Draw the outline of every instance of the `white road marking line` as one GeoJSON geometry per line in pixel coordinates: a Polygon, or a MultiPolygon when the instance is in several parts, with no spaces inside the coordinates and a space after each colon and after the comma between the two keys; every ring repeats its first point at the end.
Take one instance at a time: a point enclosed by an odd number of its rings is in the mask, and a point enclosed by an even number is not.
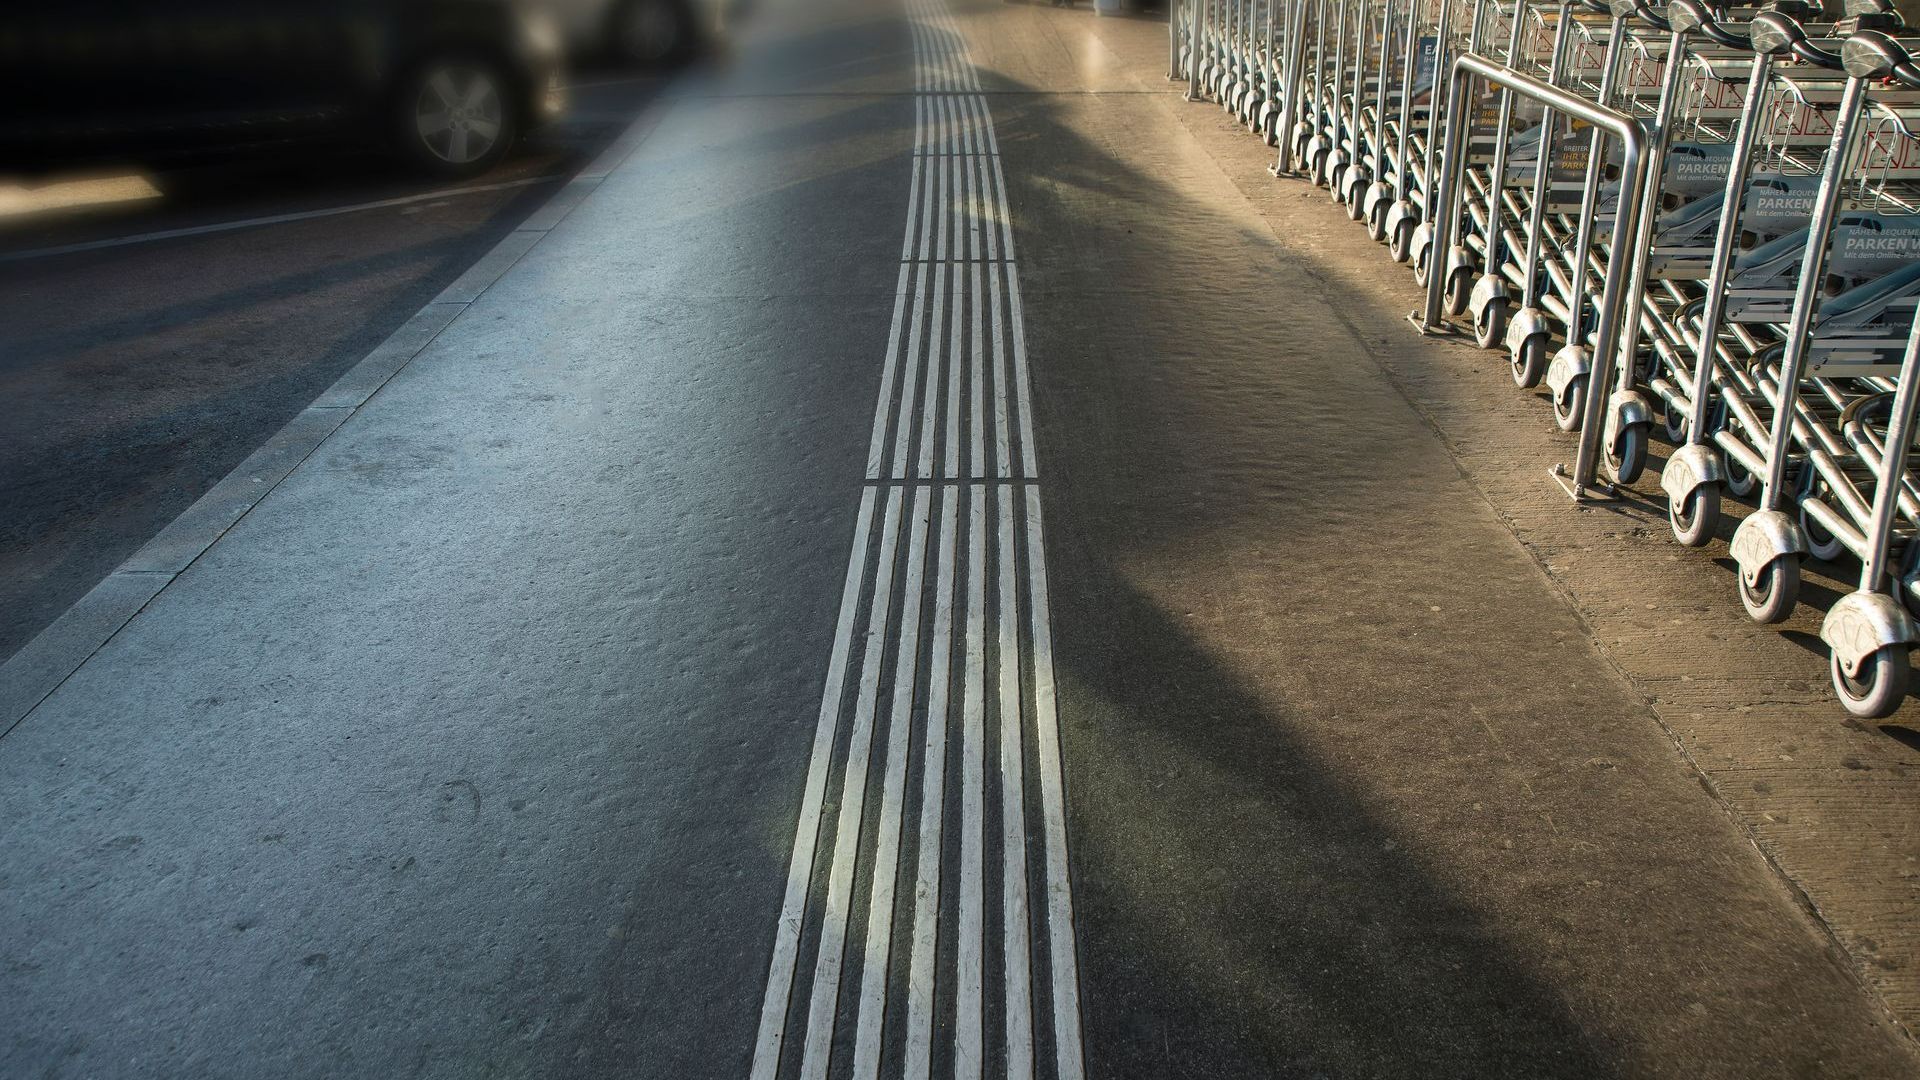
{"type": "Polygon", "coordinates": [[[999,677],[1000,745],[1000,770],[1002,794],[1002,874],[1003,972],[1008,1080],[1032,1080],[1033,1050],[1029,928],[1027,906],[1027,861],[1024,796],[1016,575],[1012,491],[1003,486],[995,493],[999,510],[998,561],[999,603],[997,668],[999,677]]]}
{"type": "Polygon", "coordinates": [[[852,1071],[853,1080],[877,1080],[880,1072],[880,1055],[900,847],[904,797],[919,646],[919,631],[925,595],[925,553],[930,511],[928,487],[914,489],[914,493],[903,599],[900,617],[887,740],[887,752],[878,823],[852,1071]]]}
{"type": "Polygon", "coordinates": [[[982,266],[976,261],[970,266],[972,319],[970,368],[971,380],[971,476],[985,476],[984,402],[985,396],[984,375],[983,310],[985,306],[982,288],[982,266]]]}
{"type": "MultiPolygon", "coordinates": [[[[949,478],[957,477],[959,468],[961,433],[960,425],[962,388],[961,356],[958,346],[958,300],[956,300],[955,348],[949,362],[947,399],[945,476],[949,478]]],[[[961,276],[960,268],[955,269],[956,294],[961,276]]]]}
{"type": "Polygon", "coordinates": [[[933,254],[934,258],[943,262],[948,259],[950,230],[952,223],[952,196],[949,184],[952,162],[951,156],[942,156],[938,158],[940,179],[938,211],[939,217],[936,242],[933,254]]]}
{"type": "Polygon", "coordinates": [[[1009,333],[1011,339],[1014,362],[1014,382],[1023,475],[1031,478],[1037,476],[1031,414],[1031,396],[1025,344],[1024,317],[1017,273],[1010,266],[1007,277],[1011,325],[1009,333]]]}
{"type": "MultiPolygon", "coordinates": [[[[949,346],[943,353],[949,376],[949,395],[957,392],[959,386],[958,377],[964,358],[962,342],[965,266],[955,265],[949,282],[950,290],[950,300],[948,338],[949,346]]],[[[933,475],[931,454],[923,456],[921,478],[927,478],[933,475]]],[[[950,398],[949,416],[954,415],[950,398]]]]}
{"type": "Polygon", "coordinates": [[[779,918],[751,1072],[752,1080],[772,1080],[777,1072],[795,966],[821,820],[825,790],[844,692],[848,658],[870,538],[876,488],[863,489],[849,562],[796,831],[787,887],[779,918]]]}
{"type": "Polygon", "coordinates": [[[921,223],[920,239],[914,257],[922,259],[927,258],[932,246],[936,201],[934,196],[936,175],[933,171],[928,171],[921,195],[922,201],[920,205],[921,223]]]}
{"type": "Polygon", "coordinates": [[[840,986],[852,886],[863,816],[882,658],[888,635],[902,490],[896,487],[888,490],[874,590],[870,603],[858,696],[854,714],[824,906],[801,1069],[802,1080],[822,1080],[826,1073],[840,986]]]}
{"type": "Polygon", "coordinates": [[[869,480],[878,478],[883,462],[887,424],[892,396],[892,388],[900,368],[899,351],[904,313],[908,307],[905,293],[909,280],[909,270],[917,272],[920,264],[903,262],[900,267],[896,285],[895,301],[879,400],[876,408],[865,475],[869,480]]]}
{"type": "Polygon", "coordinates": [[[924,170],[924,158],[915,155],[912,162],[907,221],[903,234],[901,256],[902,261],[912,260],[917,254],[914,248],[917,218],[919,212],[921,197],[921,186],[924,170]]]}
{"type": "Polygon", "coordinates": [[[896,426],[891,475],[895,478],[903,478],[909,447],[917,379],[921,370],[922,315],[928,289],[929,279],[926,264],[916,264],[917,285],[913,301],[908,348],[903,366],[901,400],[896,426]]]}
{"type": "MultiPolygon", "coordinates": [[[[920,423],[920,450],[916,475],[921,479],[931,478],[938,412],[936,399],[943,359],[951,351],[945,345],[947,328],[946,311],[952,300],[947,263],[936,264],[935,287],[935,306],[932,314],[931,337],[926,360],[924,402],[920,423]]],[[[952,278],[958,280],[957,269],[952,278]]]]}
{"type": "Polygon", "coordinates": [[[1011,217],[1008,205],[1005,180],[1000,158],[996,155],[990,158],[995,181],[996,197],[1000,228],[1002,257],[1009,262],[1015,261],[1016,256],[1011,231],[1011,217]]]}
{"type": "Polygon", "coordinates": [[[1033,674],[1036,753],[1046,851],[1047,915],[1058,1080],[1083,1080],[1084,1069],[1064,804],[1064,793],[1040,495],[1037,485],[1025,484],[1032,670],[1033,674]]]}
{"type": "Polygon", "coordinates": [[[967,158],[968,224],[968,259],[977,261],[985,255],[982,232],[982,225],[986,215],[988,193],[981,179],[979,156],[975,155],[967,158]]]}
{"type": "Polygon", "coordinates": [[[994,374],[996,475],[1004,479],[1011,475],[1011,450],[1009,432],[1007,387],[1009,371],[1003,333],[1004,327],[1001,294],[1001,269],[999,263],[991,263],[989,269],[993,291],[991,303],[994,327],[994,340],[993,345],[995,368],[994,374]]]}
{"type": "Polygon", "coordinates": [[[945,781],[951,687],[952,630],[958,527],[958,487],[947,486],[942,493],[941,528],[928,683],[927,725],[923,763],[923,790],[919,832],[912,949],[909,968],[905,1065],[905,1080],[926,1080],[930,1076],[941,887],[942,837],[945,808],[945,781]]]}
{"type": "Polygon", "coordinates": [[[56,246],[0,253],[0,264],[185,238],[410,205],[430,201],[552,183],[569,179],[564,173],[487,184],[471,185],[366,202],[143,233],[56,246]]]}
{"type": "Polygon", "coordinates": [[[968,581],[963,695],[961,823],[956,981],[957,987],[954,1074],[957,1080],[979,1080],[983,1066],[984,923],[983,914],[984,842],[984,727],[985,559],[984,486],[969,485],[968,581]]]}

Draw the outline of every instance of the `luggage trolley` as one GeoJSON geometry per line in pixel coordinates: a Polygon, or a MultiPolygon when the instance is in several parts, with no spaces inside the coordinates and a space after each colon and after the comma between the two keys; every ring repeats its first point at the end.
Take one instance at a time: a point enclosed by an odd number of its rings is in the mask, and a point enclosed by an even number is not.
{"type": "MultiPolygon", "coordinates": [[[[1515,376],[1522,387],[1536,386],[1546,367],[1549,327],[1540,306],[1540,264],[1550,183],[1558,163],[1558,133],[1564,122],[1549,106],[1517,101],[1512,91],[1502,87],[1492,112],[1489,150],[1469,146],[1469,164],[1485,163],[1486,169],[1470,169],[1465,178],[1477,230],[1464,241],[1479,255],[1482,272],[1469,294],[1467,308],[1478,344],[1492,349],[1507,336],[1517,306],[1520,324],[1537,330],[1520,335],[1530,374],[1515,376]],[[1530,169],[1534,180],[1526,191],[1519,187],[1530,169]],[[1515,129],[1524,120],[1530,126],[1515,129]]],[[[1571,43],[1573,0],[1560,0],[1551,19],[1525,0],[1519,0],[1504,27],[1507,35],[1505,55],[1493,55],[1511,69],[1560,86],[1571,43]]],[[[1483,101],[1475,100],[1477,126],[1488,122],[1483,101]]]]}
{"type": "MultiPolygon", "coordinates": [[[[1570,251],[1592,226],[1591,206],[1600,193],[1597,176],[1590,192],[1586,183],[1587,147],[1580,146],[1566,112],[1528,98],[1524,112],[1510,90],[1491,112],[1491,140],[1477,157],[1488,165],[1466,175],[1467,213],[1475,226],[1449,256],[1456,268],[1480,257],[1482,269],[1477,279],[1465,283],[1464,303],[1450,305],[1450,314],[1472,314],[1476,340],[1486,348],[1508,342],[1520,386],[1537,386],[1548,367],[1548,348],[1555,318],[1565,325],[1574,306],[1566,300],[1578,266],[1570,251]]],[[[1608,58],[1604,22],[1588,0],[1561,0],[1556,4],[1520,4],[1508,26],[1507,67],[1557,88],[1569,90],[1604,108],[1607,87],[1601,74],[1608,58]]],[[[1581,413],[1575,398],[1562,398],[1576,418],[1581,413]]],[[[1583,381],[1572,392],[1583,393],[1583,381]]]]}
{"type": "MultiPolygon", "coordinates": [[[[1644,325],[1650,338],[1649,387],[1662,406],[1667,436],[1676,446],[1661,474],[1674,536],[1689,547],[1703,544],[1717,533],[1720,486],[1730,478],[1711,439],[1709,410],[1714,407],[1721,351],[1721,293],[1701,286],[1710,279],[1724,280],[1737,227],[1743,182],[1732,176],[1750,157],[1755,129],[1747,104],[1764,91],[1766,76],[1744,31],[1734,29],[1733,19],[1748,20],[1754,12],[1716,10],[1700,0],[1671,0],[1665,14],[1669,40],[1665,73],[1676,92],[1663,95],[1657,122],[1663,159],[1661,201],[1647,205],[1636,255],[1636,279],[1641,287],[1634,336],[1644,325]],[[1715,487],[1711,500],[1695,492],[1703,484],[1715,487]]],[[[1750,490],[1751,474],[1743,474],[1744,486],[1750,490]]]]}
{"type": "Polygon", "coordinates": [[[1335,106],[1343,59],[1343,40],[1344,22],[1337,19],[1337,0],[1306,0],[1311,6],[1312,37],[1307,65],[1303,72],[1304,83],[1299,120],[1296,129],[1295,157],[1307,180],[1317,185],[1323,183],[1337,137],[1338,120],[1335,106]]]}
{"type": "Polygon", "coordinates": [[[1392,88],[1383,95],[1383,106],[1377,126],[1376,157],[1379,163],[1376,179],[1364,197],[1363,214],[1374,240],[1387,242],[1394,262],[1405,263],[1411,259],[1413,231],[1419,223],[1417,199],[1425,200],[1416,173],[1419,149],[1415,144],[1417,128],[1429,124],[1432,116],[1432,73],[1438,36],[1427,33],[1452,13],[1447,0],[1402,0],[1394,6],[1395,19],[1389,28],[1399,39],[1395,64],[1387,68],[1381,83],[1392,88]]]}
{"type": "Polygon", "coordinates": [[[1678,47],[1683,47],[1695,73],[1694,96],[1682,109],[1705,157],[1710,145],[1724,145],[1721,192],[1702,194],[1665,214],[1649,245],[1654,275],[1676,290],[1675,280],[1696,281],[1699,295],[1679,308],[1671,325],[1655,319],[1655,326],[1672,328],[1670,337],[1655,336],[1654,352],[1668,372],[1654,375],[1651,386],[1665,404],[1668,433],[1680,444],[1662,470],[1661,485],[1668,498],[1670,527],[1681,544],[1698,547],[1717,535],[1722,488],[1744,497],[1758,482],[1746,458],[1723,454],[1717,432],[1731,421],[1759,423],[1748,403],[1761,397],[1741,360],[1765,347],[1759,331],[1725,320],[1727,283],[1742,237],[1759,238],[1743,228],[1755,147],[1762,132],[1778,115],[1765,108],[1774,82],[1775,52],[1758,49],[1736,22],[1759,13],[1752,9],[1716,9],[1701,0],[1671,0],[1667,13],[1678,47]]]}
{"type": "MultiPolygon", "coordinates": [[[[1810,331],[1809,367],[1817,376],[1841,365],[1869,381],[1874,391],[1850,404],[1843,416],[1843,437],[1865,467],[1856,477],[1829,470],[1818,447],[1809,451],[1832,487],[1830,493],[1809,494],[1801,503],[1808,518],[1821,523],[1862,562],[1857,589],[1835,603],[1822,622],[1821,636],[1830,649],[1830,673],[1837,696],[1853,715],[1877,719],[1893,713],[1904,698],[1911,675],[1909,654],[1920,633],[1911,612],[1889,591],[1894,543],[1903,542],[1911,559],[1916,546],[1912,527],[1920,517],[1920,491],[1906,468],[1913,445],[1916,407],[1920,405],[1920,316],[1916,315],[1911,284],[1916,266],[1909,251],[1899,251],[1907,265],[1830,298],[1810,331]],[[1899,347],[1894,325],[1905,322],[1905,349],[1899,347]],[[1897,293],[1903,302],[1878,305],[1878,301],[1897,293]],[[1858,320],[1863,306],[1875,308],[1858,320]]],[[[1908,121],[1920,119],[1920,70],[1905,43],[1872,29],[1860,29],[1842,41],[1841,54],[1850,99],[1867,98],[1855,185],[1878,189],[1874,210],[1895,206],[1904,218],[1916,216],[1909,165],[1918,148],[1908,121]]],[[[1833,237],[1843,257],[1848,240],[1860,240],[1867,256],[1885,253],[1885,231],[1854,225],[1860,232],[1833,237]]],[[[1911,577],[1900,582],[1899,592],[1912,603],[1911,577]]]]}
{"type": "MultiPolygon", "coordinates": [[[[1374,71],[1368,46],[1374,36],[1370,31],[1384,7],[1369,0],[1344,0],[1344,6],[1351,9],[1354,44],[1349,83],[1344,93],[1342,131],[1330,169],[1329,190],[1332,198],[1346,207],[1351,220],[1360,221],[1364,218],[1363,198],[1371,168],[1369,147],[1370,113],[1367,108],[1370,72],[1374,71]]],[[[1386,34],[1379,33],[1383,53],[1386,34]]]]}
{"type": "Polygon", "coordinates": [[[1811,332],[1829,262],[1830,243],[1856,148],[1866,96],[1865,80],[1846,77],[1832,26],[1808,27],[1777,9],[1756,15],[1748,31],[1759,65],[1772,58],[1765,88],[1747,107],[1756,116],[1765,115],[1758,167],[1744,180],[1741,228],[1752,246],[1734,261],[1725,283],[1727,319],[1756,326],[1757,351],[1726,366],[1724,400],[1728,422],[1713,433],[1722,452],[1760,479],[1759,509],[1742,520],[1731,543],[1742,604],[1756,622],[1784,621],[1797,601],[1801,561],[1810,551],[1808,531],[1787,508],[1821,479],[1821,460],[1806,453],[1817,446],[1830,462],[1850,455],[1836,423],[1855,389],[1837,380],[1809,379],[1811,332]]]}
{"type": "MultiPolygon", "coordinates": [[[[1453,57],[1477,50],[1482,24],[1482,4],[1488,0],[1436,0],[1425,8],[1417,47],[1409,52],[1413,62],[1402,109],[1417,101],[1425,107],[1409,114],[1401,164],[1406,181],[1387,217],[1390,252],[1395,261],[1412,263],[1416,282],[1424,285],[1433,270],[1434,192],[1441,149],[1445,102],[1438,92],[1441,73],[1451,70],[1453,57]]],[[[1447,309],[1452,316],[1463,311],[1474,272],[1470,260],[1456,264],[1451,261],[1443,271],[1447,309]]],[[[1416,4],[1415,13],[1422,14],[1422,5],[1416,4]]]]}
{"type": "Polygon", "coordinates": [[[1626,303],[1623,313],[1621,358],[1609,404],[1602,442],[1603,461],[1616,484],[1635,483],[1646,466],[1653,416],[1650,397],[1639,386],[1650,380],[1664,350],[1655,345],[1643,365],[1640,345],[1643,326],[1673,355],[1672,309],[1691,299],[1685,290],[1667,285],[1648,289],[1652,249],[1661,231],[1662,204],[1713,190],[1712,177],[1724,175],[1723,142],[1706,142],[1698,125],[1686,128],[1693,141],[1677,143],[1673,137],[1683,115],[1698,121],[1698,113],[1683,113],[1680,105],[1700,92],[1698,70],[1688,63],[1686,30],[1677,30],[1666,14],[1648,6],[1645,0],[1611,0],[1612,32],[1621,47],[1615,51],[1626,65],[1617,83],[1614,105],[1644,121],[1649,130],[1648,175],[1637,217],[1638,230],[1630,252],[1626,303]],[[1667,38],[1664,49],[1657,45],[1660,34],[1667,38]]]}
{"type": "MultiPolygon", "coordinates": [[[[1572,91],[1512,70],[1469,51],[1459,56],[1450,67],[1444,155],[1436,189],[1436,249],[1455,249],[1461,214],[1453,200],[1461,193],[1467,142],[1473,111],[1465,106],[1474,79],[1483,80],[1587,123],[1596,132],[1620,143],[1617,209],[1612,215],[1608,251],[1624,252],[1630,247],[1646,177],[1646,133],[1639,121],[1587,99],[1572,91]]],[[[1594,364],[1591,374],[1597,385],[1606,385],[1613,375],[1628,259],[1605,259],[1603,278],[1597,299],[1592,344],[1594,364]]],[[[1598,395],[1586,395],[1578,454],[1570,474],[1564,466],[1555,465],[1549,473],[1578,501],[1609,493],[1597,479],[1601,401],[1598,395]]],[[[1412,317],[1423,333],[1435,332],[1443,325],[1443,284],[1438,274],[1429,277],[1424,308],[1412,317]]],[[[1596,151],[1604,151],[1607,144],[1596,138],[1596,151]]]]}
{"type": "Polygon", "coordinates": [[[1412,0],[1370,0],[1368,18],[1380,41],[1368,96],[1359,111],[1360,121],[1355,131],[1363,149],[1357,155],[1345,183],[1349,217],[1365,222],[1369,237],[1376,242],[1385,242],[1387,211],[1392,205],[1394,158],[1391,148],[1399,101],[1405,88],[1396,75],[1405,64],[1401,58],[1409,46],[1405,36],[1405,6],[1412,0]]]}

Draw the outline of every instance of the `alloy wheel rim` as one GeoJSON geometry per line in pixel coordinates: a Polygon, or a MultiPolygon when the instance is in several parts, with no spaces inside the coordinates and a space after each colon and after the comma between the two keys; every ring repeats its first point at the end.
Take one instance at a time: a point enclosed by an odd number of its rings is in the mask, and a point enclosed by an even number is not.
{"type": "Polygon", "coordinates": [[[415,104],[415,129],[424,146],[435,157],[451,165],[466,165],[485,157],[499,141],[503,127],[502,100],[499,88],[489,73],[477,68],[458,66],[435,67],[423,84],[415,104]]]}

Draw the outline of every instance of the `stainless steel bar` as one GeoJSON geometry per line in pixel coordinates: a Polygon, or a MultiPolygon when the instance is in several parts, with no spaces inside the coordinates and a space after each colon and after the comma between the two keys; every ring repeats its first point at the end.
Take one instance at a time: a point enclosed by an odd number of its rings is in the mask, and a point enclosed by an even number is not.
{"type": "MultiPolygon", "coordinates": [[[[1627,251],[1635,232],[1645,181],[1647,134],[1642,123],[1615,109],[1604,107],[1572,92],[1541,81],[1472,51],[1455,58],[1449,78],[1447,132],[1441,182],[1436,192],[1437,214],[1436,256],[1453,248],[1459,225],[1455,197],[1464,166],[1466,139],[1473,118],[1464,106],[1475,78],[1554,108],[1620,140],[1623,147],[1620,206],[1613,223],[1611,249],[1615,254],[1627,251]]],[[[1598,391],[1612,384],[1629,258],[1611,257],[1608,263],[1602,290],[1578,452],[1571,479],[1574,497],[1583,498],[1595,487],[1607,394],[1598,391]]],[[[1431,332],[1441,327],[1443,273],[1430,273],[1421,330],[1431,332]]]]}
{"type": "Polygon", "coordinates": [[[1888,570],[1890,542],[1911,448],[1916,405],[1920,403],[1920,325],[1920,315],[1916,315],[1909,336],[1889,420],[1886,451],[1877,477],[1871,516],[1866,533],[1866,550],[1862,562],[1860,588],[1865,591],[1880,591],[1888,570]]]}

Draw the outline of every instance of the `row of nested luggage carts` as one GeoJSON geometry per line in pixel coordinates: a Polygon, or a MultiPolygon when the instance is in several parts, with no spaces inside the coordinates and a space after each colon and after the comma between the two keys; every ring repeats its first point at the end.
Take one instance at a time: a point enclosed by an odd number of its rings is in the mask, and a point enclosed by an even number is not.
{"type": "Polygon", "coordinates": [[[1188,0],[1171,14],[1170,67],[1195,99],[1214,100],[1279,150],[1274,171],[1319,183],[1427,289],[1416,323],[1427,333],[1468,329],[1481,348],[1505,350],[1517,386],[1544,389],[1560,429],[1580,432],[1576,462],[1552,472],[1576,500],[1606,499],[1643,477],[1656,424],[1670,446],[1659,477],[1675,539],[1691,547],[1716,543],[1729,495],[1748,507],[1729,539],[1740,601],[1753,620],[1777,624],[1794,611],[1806,558],[1858,569],[1858,589],[1833,603],[1821,627],[1836,695],[1855,716],[1886,717],[1905,699],[1920,623],[1920,482],[1908,468],[1920,389],[1920,81],[1920,38],[1884,0],[1848,0],[1839,12],[1792,0],[1739,8],[1685,0],[1363,0],[1188,0]]]}

